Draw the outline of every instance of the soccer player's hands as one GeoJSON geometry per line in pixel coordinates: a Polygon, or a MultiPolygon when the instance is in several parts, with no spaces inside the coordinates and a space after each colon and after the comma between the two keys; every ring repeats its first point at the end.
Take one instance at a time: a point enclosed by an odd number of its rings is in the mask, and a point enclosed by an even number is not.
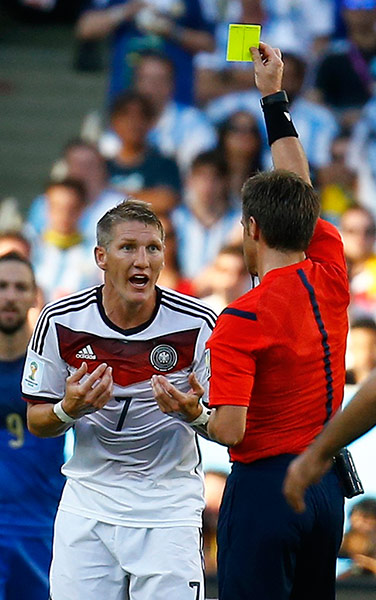
{"type": "Polygon", "coordinates": [[[281,57],[281,51],[277,48],[273,48],[264,42],[260,42],[259,48],[250,48],[254,62],[254,69],[255,83],[260,92],[263,97],[277,92],[282,89],[283,63],[281,57]]]}
{"type": "Polygon", "coordinates": [[[66,379],[66,390],[62,405],[64,411],[73,418],[79,418],[86,414],[97,411],[105,406],[110,399],[113,393],[113,387],[112,368],[105,363],[100,365],[82,381],[81,381],[88,371],[87,363],[83,362],[80,367],[71,375],[66,379]]]}
{"type": "Polygon", "coordinates": [[[202,407],[199,402],[200,398],[204,395],[204,389],[197,379],[194,373],[191,373],[188,380],[192,389],[185,393],[180,391],[173,385],[169,382],[167,378],[161,375],[153,375],[151,382],[154,395],[161,411],[166,414],[175,413],[183,416],[185,421],[190,422],[194,421],[202,412],[202,407]]]}
{"type": "Polygon", "coordinates": [[[315,451],[310,448],[292,461],[289,465],[283,486],[283,492],[287,501],[294,510],[299,513],[304,512],[305,508],[304,496],[307,489],[312,484],[317,483],[333,464],[331,459],[324,459],[315,451]]]}

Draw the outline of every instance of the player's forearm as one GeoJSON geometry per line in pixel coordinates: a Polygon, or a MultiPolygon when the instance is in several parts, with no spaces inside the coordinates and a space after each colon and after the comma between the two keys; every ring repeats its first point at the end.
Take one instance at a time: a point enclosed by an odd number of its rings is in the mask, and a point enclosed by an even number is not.
{"type": "Polygon", "coordinates": [[[62,422],[56,415],[53,410],[53,404],[48,403],[46,404],[42,404],[28,405],[27,414],[27,425],[30,432],[35,436],[44,438],[53,437],[57,437],[65,433],[69,429],[71,425],[62,422]]]}
{"type": "Polygon", "coordinates": [[[76,31],[76,36],[80,39],[86,40],[93,39],[101,39],[112,33],[115,29],[129,19],[129,10],[127,6],[120,6],[122,5],[99,11],[94,10],[83,13],[77,22],[76,31]]]}
{"type": "Polygon", "coordinates": [[[246,425],[246,419],[247,407],[228,406],[221,406],[214,410],[210,416],[207,429],[210,439],[228,447],[234,446],[240,443],[244,437],[246,425]]]}

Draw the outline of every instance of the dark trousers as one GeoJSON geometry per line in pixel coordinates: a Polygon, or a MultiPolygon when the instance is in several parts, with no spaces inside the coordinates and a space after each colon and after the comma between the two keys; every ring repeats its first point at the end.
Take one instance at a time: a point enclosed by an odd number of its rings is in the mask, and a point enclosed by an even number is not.
{"type": "Polygon", "coordinates": [[[343,497],[336,474],[332,469],[320,483],[309,488],[306,495],[307,510],[302,514],[296,514],[287,504],[282,494],[282,486],[288,464],[295,457],[291,455],[281,455],[247,464],[235,463],[228,478],[220,511],[218,527],[218,570],[219,600],[335,600],[335,577],[336,559],[342,537],[343,527],[343,497]]]}

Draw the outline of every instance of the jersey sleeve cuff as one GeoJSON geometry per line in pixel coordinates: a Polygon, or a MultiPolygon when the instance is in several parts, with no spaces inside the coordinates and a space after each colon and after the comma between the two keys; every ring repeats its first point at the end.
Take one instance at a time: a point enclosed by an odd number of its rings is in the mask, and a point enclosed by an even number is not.
{"type": "Polygon", "coordinates": [[[209,401],[209,408],[215,408],[219,406],[226,406],[224,405],[233,406],[241,406],[248,407],[249,405],[249,398],[243,398],[245,399],[240,398],[232,399],[228,396],[224,396],[226,397],[218,397],[210,398],[209,401]]]}
{"type": "Polygon", "coordinates": [[[48,397],[39,396],[35,396],[24,393],[22,393],[22,397],[24,401],[29,403],[32,404],[41,404],[50,403],[54,404],[56,403],[61,399],[48,397]]]}

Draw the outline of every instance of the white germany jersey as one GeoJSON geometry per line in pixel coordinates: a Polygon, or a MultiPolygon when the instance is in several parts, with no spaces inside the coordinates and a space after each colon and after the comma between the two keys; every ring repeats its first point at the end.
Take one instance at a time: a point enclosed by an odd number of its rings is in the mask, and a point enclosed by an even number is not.
{"type": "Polygon", "coordinates": [[[140,327],[123,330],[107,319],[102,302],[102,285],[75,294],[46,306],[39,317],[29,346],[22,383],[23,396],[30,402],[57,402],[64,397],[66,378],[86,360],[90,373],[104,361],[113,368],[114,395],[103,409],[79,419],[74,426],[76,439],[73,457],[62,467],[67,479],[60,506],[62,510],[114,524],[144,527],[182,525],[200,526],[203,506],[203,481],[197,436],[190,426],[161,412],[153,397],[150,381],[152,374],[163,374],[182,391],[189,390],[188,375],[193,370],[205,385],[204,348],[215,322],[215,313],[198,300],[167,289],[157,288],[157,304],[152,318],[140,327]]]}

